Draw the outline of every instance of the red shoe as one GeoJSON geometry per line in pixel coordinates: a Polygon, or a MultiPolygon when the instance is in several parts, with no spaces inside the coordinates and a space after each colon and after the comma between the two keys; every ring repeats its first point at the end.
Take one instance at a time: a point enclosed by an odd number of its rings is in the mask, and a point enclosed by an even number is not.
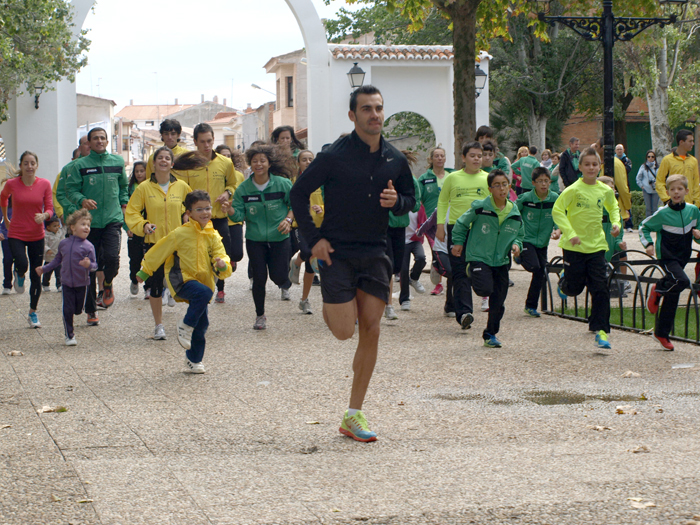
{"type": "Polygon", "coordinates": [[[442,284],[438,283],[435,287],[430,293],[432,295],[440,295],[443,293],[444,289],[442,284]]]}
{"type": "Polygon", "coordinates": [[[224,291],[221,291],[217,292],[215,300],[216,303],[224,303],[225,301],[225,293],[224,291]]]}
{"type": "Polygon", "coordinates": [[[114,302],[115,297],[114,299],[113,287],[111,286],[105,286],[102,301],[105,308],[109,308],[114,302]]]}
{"type": "Polygon", "coordinates": [[[652,314],[656,314],[659,308],[659,303],[660,305],[661,298],[660,294],[656,292],[656,284],[654,284],[651,289],[647,301],[647,305],[648,311],[652,314]]]}
{"type": "Polygon", "coordinates": [[[670,351],[674,351],[674,346],[668,338],[658,336],[658,335],[654,334],[654,336],[665,350],[670,351]]]}
{"type": "Polygon", "coordinates": [[[96,313],[97,312],[93,313],[88,313],[87,316],[87,324],[90,326],[95,326],[99,325],[99,319],[96,313]]]}

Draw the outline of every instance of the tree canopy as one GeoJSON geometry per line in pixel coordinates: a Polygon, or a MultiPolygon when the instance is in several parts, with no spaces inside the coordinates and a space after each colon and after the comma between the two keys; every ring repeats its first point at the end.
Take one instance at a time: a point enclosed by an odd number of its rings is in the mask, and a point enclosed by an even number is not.
{"type": "Polygon", "coordinates": [[[27,90],[33,93],[36,86],[46,90],[53,83],[65,78],[74,81],[76,72],[87,63],[87,59],[82,53],[88,49],[90,43],[82,30],[76,40],[73,33],[72,6],[64,0],[4,0],[0,12],[0,122],[7,119],[8,101],[27,90]]]}

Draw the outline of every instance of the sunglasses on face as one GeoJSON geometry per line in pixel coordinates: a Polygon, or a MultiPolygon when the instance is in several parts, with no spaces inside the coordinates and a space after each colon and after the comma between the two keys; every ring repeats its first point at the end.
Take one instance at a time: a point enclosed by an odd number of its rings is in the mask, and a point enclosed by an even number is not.
{"type": "Polygon", "coordinates": [[[655,159],[655,156],[653,155],[648,155],[647,158],[650,159],[655,159]]]}

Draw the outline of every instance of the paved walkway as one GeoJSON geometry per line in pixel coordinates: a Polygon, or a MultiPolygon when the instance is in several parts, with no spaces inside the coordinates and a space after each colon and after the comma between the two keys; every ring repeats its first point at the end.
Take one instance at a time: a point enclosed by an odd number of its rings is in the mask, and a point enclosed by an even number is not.
{"type": "Polygon", "coordinates": [[[521,312],[530,275],[515,268],[501,337],[506,346],[498,351],[482,348],[480,335],[486,316],[478,312],[474,328],[462,332],[454,320],[442,317],[442,297],[415,296],[411,312],[399,312],[400,320],[382,323],[381,354],[364,411],[381,439],[373,444],[355,443],[337,432],[349,394],[355,340],[337,342],[325,328],[320,313],[320,291],[314,287],[311,298],[316,314],[304,317],[297,308],[300,287],[293,287],[291,303],[281,302],[276,287],[268,286],[268,330],[253,332],[254,312],[244,265],[227,283],[226,305],[212,304],[204,376],[183,374],[183,351],[174,337],[176,321],[185,312],[183,304],[164,311],[168,341],[152,341],[153,323],[147,301],[128,295],[125,246],[114,307],[100,313],[100,327],[86,327],[84,315],[77,322],[78,347],[64,348],[59,293],[42,294],[40,305],[41,330],[30,330],[25,322],[28,296],[0,296],[0,524],[106,524],[391,523],[684,524],[700,513],[700,347],[678,343],[676,352],[661,352],[651,337],[618,331],[612,333],[613,352],[598,353],[584,324],[548,317],[530,319],[521,312]],[[66,413],[37,413],[43,406],[65,406],[66,413]],[[622,378],[626,371],[638,372],[639,378],[622,378]]]}

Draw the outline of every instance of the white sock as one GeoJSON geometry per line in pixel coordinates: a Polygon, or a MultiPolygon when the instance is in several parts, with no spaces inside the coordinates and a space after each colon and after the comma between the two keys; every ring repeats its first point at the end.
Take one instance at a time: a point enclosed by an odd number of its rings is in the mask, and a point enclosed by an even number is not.
{"type": "Polygon", "coordinates": [[[348,412],[348,417],[351,417],[355,415],[359,410],[360,409],[354,409],[350,408],[346,411],[348,412]]]}

